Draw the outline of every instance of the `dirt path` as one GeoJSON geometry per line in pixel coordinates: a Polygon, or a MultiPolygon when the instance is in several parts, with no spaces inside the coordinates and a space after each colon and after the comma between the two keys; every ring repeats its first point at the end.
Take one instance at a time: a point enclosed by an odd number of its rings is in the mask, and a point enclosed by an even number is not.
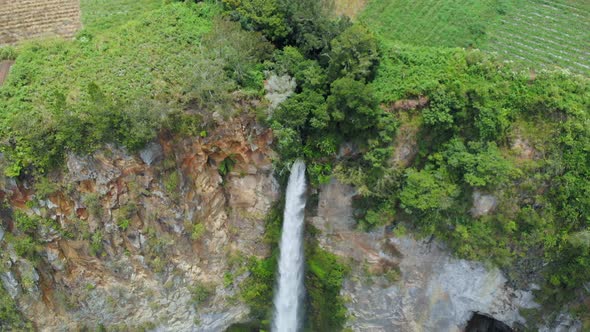
{"type": "Polygon", "coordinates": [[[7,60],[5,61],[0,61],[0,87],[3,84],[8,74],[10,68],[14,63],[14,61],[11,61],[7,60]]]}
{"type": "Polygon", "coordinates": [[[337,15],[345,15],[351,18],[355,18],[358,13],[363,9],[366,4],[367,0],[335,0],[335,11],[337,15]]]}

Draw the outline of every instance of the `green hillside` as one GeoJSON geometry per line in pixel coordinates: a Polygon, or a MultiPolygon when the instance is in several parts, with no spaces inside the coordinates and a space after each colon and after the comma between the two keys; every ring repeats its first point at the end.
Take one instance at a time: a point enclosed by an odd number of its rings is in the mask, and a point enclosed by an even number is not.
{"type": "Polygon", "coordinates": [[[396,0],[392,1],[371,0],[359,18],[387,41],[399,41],[410,44],[426,46],[473,47],[495,52],[507,59],[531,68],[556,67],[566,68],[578,73],[590,74],[590,3],[583,0],[526,0],[522,1],[504,0],[488,0],[482,1],[460,0],[445,1],[439,0],[396,0]]]}

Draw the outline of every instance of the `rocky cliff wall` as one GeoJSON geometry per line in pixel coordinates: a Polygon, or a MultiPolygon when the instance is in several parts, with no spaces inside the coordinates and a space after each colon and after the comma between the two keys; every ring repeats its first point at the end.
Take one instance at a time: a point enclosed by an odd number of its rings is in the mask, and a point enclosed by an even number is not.
{"type": "Polygon", "coordinates": [[[14,43],[22,40],[39,37],[52,36],[72,37],[81,26],[80,11],[80,0],[0,0],[0,45],[14,43]]]}
{"type": "Polygon", "coordinates": [[[351,271],[343,286],[342,294],[346,300],[349,315],[348,326],[355,331],[400,331],[404,332],[423,331],[463,331],[474,313],[491,317],[512,327],[516,327],[525,322],[518,309],[536,307],[531,292],[511,288],[502,272],[495,268],[486,267],[483,263],[455,259],[443,245],[434,240],[417,240],[409,236],[398,236],[382,227],[369,233],[355,230],[351,202],[356,190],[335,180],[321,188],[317,215],[309,218],[311,223],[320,230],[319,242],[321,246],[351,262],[351,271]]]}
{"type": "MultiPolygon", "coordinates": [[[[204,137],[181,140],[163,136],[135,156],[112,146],[89,156],[69,156],[64,170],[50,175],[50,179],[59,186],[50,188],[25,178],[18,180],[0,177],[0,196],[6,203],[0,210],[0,282],[35,328],[42,331],[67,331],[104,326],[111,329],[173,331],[223,331],[232,323],[248,321],[249,308],[239,300],[240,285],[248,276],[247,257],[266,257],[269,253],[268,244],[263,241],[265,215],[279,195],[279,188],[272,174],[271,132],[256,125],[252,119],[241,117],[224,123],[204,137]],[[23,215],[37,221],[33,230],[23,231],[16,227],[23,215]],[[35,239],[34,253],[23,255],[22,242],[28,235],[35,239]]],[[[355,188],[334,181],[320,188],[317,208],[311,205],[307,221],[317,228],[319,245],[341,257],[351,268],[341,291],[348,310],[348,328],[355,331],[463,331],[474,313],[517,327],[525,321],[518,309],[536,307],[530,292],[510,287],[501,271],[478,262],[456,259],[440,242],[396,235],[391,229],[380,228],[368,233],[356,230],[351,202],[356,193],[355,188]]],[[[579,331],[580,324],[564,316],[557,328],[543,328],[543,331],[579,331]]]]}
{"type": "Polygon", "coordinates": [[[37,329],[44,331],[70,331],[87,327],[156,328],[161,331],[219,331],[234,323],[245,319],[250,310],[238,300],[239,284],[248,275],[242,264],[247,257],[267,255],[268,248],[261,239],[264,228],[264,216],[278,195],[278,186],[272,175],[269,145],[273,136],[269,132],[242,118],[225,123],[206,137],[176,141],[162,138],[135,156],[111,147],[90,156],[69,155],[66,171],[51,175],[59,188],[43,198],[27,180],[4,179],[3,193],[14,212],[4,211],[3,227],[14,235],[1,242],[3,267],[0,276],[3,284],[25,315],[37,329]],[[45,221],[34,231],[33,236],[39,244],[34,258],[18,255],[20,231],[15,231],[14,220],[19,213],[45,221]],[[228,173],[219,166],[229,158],[234,165],[228,173]]]}

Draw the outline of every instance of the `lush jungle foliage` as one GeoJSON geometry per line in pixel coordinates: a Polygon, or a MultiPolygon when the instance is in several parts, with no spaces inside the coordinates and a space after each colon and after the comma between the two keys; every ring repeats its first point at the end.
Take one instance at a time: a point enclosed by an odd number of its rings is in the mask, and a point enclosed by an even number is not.
{"type": "MultiPolygon", "coordinates": [[[[335,177],[358,188],[355,211],[361,230],[385,225],[410,228],[423,235],[434,235],[449,244],[461,258],[488,260],[504,268],[515,285],[527,287],[531,281],[544,285],[538,298],[549,312],[557,313],[566,306],[589,324],[588,291],[582,286],[590,280],[590,85],[588,78],[561,72],[521,72],[477,50],[407,46],[376,35],[381,30],[330,15],[327,3],[314,0],[226,0],[164,4],[124,24],[122,18],[92,23],[73,41],[39,41],[0,51],[0,58],[17,58],[7,83],[0,90],[0,143],[8,176],[43,173],[61,165],[67,152],[88,153],[106,143],[119,144],[134,152],[163,130],[185,135],[199,135],[214,111],[227,116],[234,100],[262,97],[264,71],[291,75],[297,83],[295,93],[262,120],[274,130],[277,174],[284,176],[293,159],[304,158],[314,187],[335,177]],[[497,198],[497,206],[489,215],[475,216],[471,211],[476,196],[488,194],[497,198]],[[405,148],[411,152],[401,164],[395,157],[405,148]],[[416,107],[395,106],[400,99],[416,107]]],[[[311,230],[307,240],[307,329],[315,331],[341,331],[345,318],[344,302],[338,292],[347,269],[338,258],[318,248],[311,230]]],[[[266,239],[273,249],[272,257],[248,261],[251,277],[244,283],[240,298],[250,305],[258,326],[269,325],[282,209],[279,205],[269,217],[266,239]]],[[[17,241],[20,253],[35,255],[35,246],[27,232],[42,222],[21,217],[17,223],[24,236],[17,241]]],[[[0,315],[13,317],[13,306],[1,304],[0,315]]]]}
{"type": "Polygon", "coordinates": [[[334,160],[342,143],[351,140],[366,152],[366,161],[376,167],[383,165],[388,156],[389,144],[396,128],[394,117],[380,109],[369,84],[374,77],[379,61],[379,52],[376,39],[365,26],[351,24],[347,18],[334,18],[326,11],[329,7],[326,1],[248,0],[239,1],[225,0],[224,4],[231,17],[240,22],[245,29],[260,31],[278,47],[272,59],[266,63],[268,69],[279,75],[287,74],[295,78],[297,83],[297,92],[270,115],[269,123],[277,139],[276,147],[281,158],[277,166],[281,174],[292,161],[303,157],[307,162],[312,184],[325,183],[331,175],[334,160]]]}

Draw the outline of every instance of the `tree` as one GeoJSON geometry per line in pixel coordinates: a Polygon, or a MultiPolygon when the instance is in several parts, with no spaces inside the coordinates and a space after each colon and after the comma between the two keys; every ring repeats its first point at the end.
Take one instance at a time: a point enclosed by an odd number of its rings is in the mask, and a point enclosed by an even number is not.
{"type": "Polygon", "coordinates": [[[356,24],[349,27],[331,42],[330,63],[328,69],[328,77],[330,81],[334,81],[342,77],[349,77],[358,81],[369,81],[373,79],[379,60],[379,54],[376,40],[371,32],[361,25],[356,24]]]}
{"type": "Polygon", "coordinates": [[[452,206],[454,199],[459,193],[458,187],[450,181],[447,172],[443,169],[434,170],[430,169],[426,169],[419,171],[410,167],[406,173],[406,182],[404,187],[400,194],[400,200],[403,208],[409,213],[417,211],[422,212],[436,212],[448,209],[452,206]]]}
{"type": "Polygon", "coordinates": [[[323,94],[327,88],[327,79],[325,69],[320,66],[318,61],[305,58],[298,49],[292,46],[286,46],[283,50],[277,51],[274,56],[274,60],[275,62],[273,68],[278,74],[287,74],[295,78],[298,87],[302,89],[309,89],[317,91],[323,94]]]}
{"type": "Polygon", "coordinates": [[[519,170],[509,161],[503,158],[499,149],[494,142],[483,143],[475,142],[469,142],[468,147],[459,139],[452,139],[449,143],[445,145],[444,158],[449,166],[459,171],[466,183],[472,186],[476,187],[495,186],[503,184],[520,174],[519,170]]]}
{"type": "Polygon", "coordinates": [[[203,40],[203,44],[208,56],[213,60],[221,61],[225,70],[230,78],[242,85],[247,80],[249,75],[255,65],[261,63],[269,57],[273,50],[274,46],[265,39],[260,32],[246,31],[242,30],[239,23],[229,21],[222,19],[217,19],[214,23],[212,31],[206,35],[203,40]]]}
{"type": "Polygon", "coordinates": [[[371,87],[362,82],[349,77],[344,77],[333,82],[331,86],[331,94],[327,99],[328,110],[332,121],[336,123],[341,134],[349,137],[353,137],[358,134],[366,134],[368,130],[376,126],[380,112],[377,108],[377,104],[376,100],[373,96],[371,87]]]}
{"type": "MultiPolygon", "coordinates": [[[[291,29],[291,33],[289,37],[289,43],[298,47],[305,56],[311,59],[319,59],[330,50],[330,42],[344,30],[351,25],[350,19],[344,17],[334,20],[332,16],[333,11],[331,7],[331,2],[324,0],[282,0],[281,3],[288,25],[291,29]]],[[[323,58],[323,60],[329,61],[329,59],[323,58]]]]}
{"type": "Polygon", "coordinates": [[[277,109],[273,115],[273,119],[280,122],[282,125],[297,129],[301,131],[308,129],[323,129],[327,127],[329,119],[327,112],[327,106],[324,97],[319,93],[312,90],[305,90],[301,93],[295,95],[288,99],[277,109]],[[308,125],[308,120],[311,123],[308,125]]]}
{"type": "Polygon", "coordinates": [[[248,30],[261,31],[264,35],[272,41],[280,43],[287,37],[291,30],[285,20],[285,16],[279,5],[279,0],[222,0],[226,8],[231,10],[230,14],[234,20],[240,21],[242,27],[248,30]]]}

